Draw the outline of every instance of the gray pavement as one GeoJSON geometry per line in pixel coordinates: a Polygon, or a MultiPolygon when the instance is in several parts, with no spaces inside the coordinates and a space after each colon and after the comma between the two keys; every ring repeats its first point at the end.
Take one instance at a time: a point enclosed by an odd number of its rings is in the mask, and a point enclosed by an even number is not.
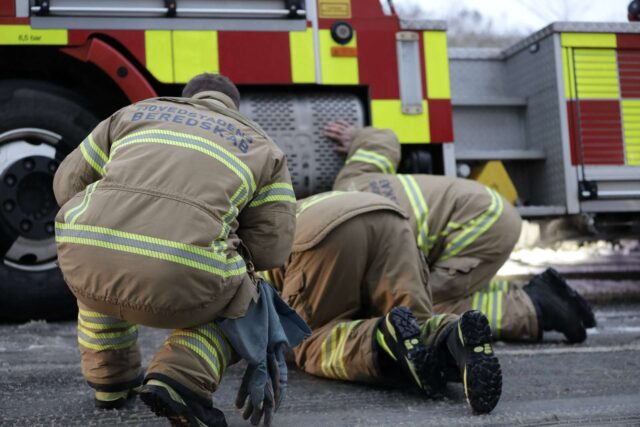
{"type": "MultiPolygon", "coordinates": [[[[560,335],[548,335],[542,344],[511,344],[497,343],[495,347],[502,364],[504,376],[504,389],[501,401],[492,414],[483,416],[470,416],[460,385],[450,385],[446,398],[437,401],[424,399],[408,392],[321,379],[293,370],[287,400],[275,420],[275,426],[340,426],[509,425],[640,425],[640,304],[604,306],[597,308],[598,328],[591,330],[586,344],[571,346],[562,343],[560,335]]],[[[32,322],[27,324],[0,326],[0,426],[58,425],[62,426],[121,425],[152,426],[169,424],[163,419],[157,418],[138,401],[121,411],[95,411],[93,405],[91,391],[81,378],[74,322],[54,323],[32,322]]],[[[215,398],[215,405],[224,411],[231,426],[247,426],[233,406],[233,399],[243,371],[243,366],[234,366],[228,371],[215,398]]],[[[166,332],[142,328],[141,342],[147,363],[153,350],[161,344],[166,332]]]]}

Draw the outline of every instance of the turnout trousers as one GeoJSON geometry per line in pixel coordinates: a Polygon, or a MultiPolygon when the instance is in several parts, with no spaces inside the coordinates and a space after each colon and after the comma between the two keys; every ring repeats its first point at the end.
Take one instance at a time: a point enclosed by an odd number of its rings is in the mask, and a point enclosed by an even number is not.
{"type": "MultiPolygon", "coordinates": [[[[373,211],[352,218],[335,228],[321,241],[311,249],[292,253],[284,276],[275,281],[283,284],[282,296],[313,329],[312,336],[294,349],[296,363],[304,371],[321,377],[364,382],[384,382],[377,363],[375,333],[379,319],[396,306],[405,306],[411,309],[421,327],[423,340],[429,344],[449,323],[458,320],[456,315],[433,316],[431,294],[428,284],[429,271],[424,258],[416,246],[415,239],[406,219],[388,211],[373,211]]],[[[281,275],[283,270],[275,270],[270,274],[281,275]]]]}
{"type": "MultiPolygon", "coordinates": [[[[227,367],[238,359],[223,333],[214,322],[197,326],[173,330],[153,358],[144,377],[159,379],[170,384],[182,394],[208,405],[227,367]]],[[[78,339],[81,356],[82,373],[91,387],[102,392],[113,392],[124,391],[138,386],[142,383],[141,356],[137,340],[139,328],[136,324],[100,313],[90,309],[78,302],[79,307],[78,324],[78,339]]]]}
{"type": "MultiPolygon", "coordinates": [[[[431,273],[430,282],[433,294],[434,310],[440,313],[455,313],[460,314],[472,309],[482,311],[487,317],[491,326],[494,339],[515,340],[535,340],[538,336],[538,323],[536,311],[531,300],[519,284],[512,283],[494,276],[507,260],[519,237],[521,225],[521,221],[517,212],[512,206],[505,204],[505,208],[497,219],[460,252],[449,258],[441,257],[433,261],[430,266],[431,273]]],[[[460,240],[461,234],[465,232],[464,228],[447,236],[444,246],[455,244],[456,239],[460,240]]]]}

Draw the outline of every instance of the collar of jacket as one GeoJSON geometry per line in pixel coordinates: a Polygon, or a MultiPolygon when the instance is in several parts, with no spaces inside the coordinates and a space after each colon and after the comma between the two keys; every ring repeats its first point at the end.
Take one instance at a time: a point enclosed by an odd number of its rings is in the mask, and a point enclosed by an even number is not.
{"type": "Polygon", "coordinates": [[[205,91],[201,92],[198,92],[191,97],[194,99],[213,100],[223,104],[227,108],[238,111],[238,107],[235,104],[230,97],[221,92],[215,91],[205,91]]]}

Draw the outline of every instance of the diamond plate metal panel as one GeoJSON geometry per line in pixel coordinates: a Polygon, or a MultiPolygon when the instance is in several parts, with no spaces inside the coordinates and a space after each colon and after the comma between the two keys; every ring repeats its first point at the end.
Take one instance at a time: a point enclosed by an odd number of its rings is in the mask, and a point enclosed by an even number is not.
{"type": "Polygon", "coordinates": [[[545,151],[547,160],[526,166],[530,173],[527,179],[536,185],[529,185],[529,203],[537,205],[557,205],[564,206],[566,202],[566,189],[565,185],[562,132],[559,111],[560,111],[553,40],[550,36],[539,41],[538,51],[522,50],[507,59],[507,84],[510,93],[514,96],[527,98],[526,121],[526,141],[529,148],[545,151]]]}
{"type": "Polygon", "coordinates": [[[359,98],[354,94],[314,93],[303,94],[285,93],[243,93],[241,111],[261,126],[287,155],[288,164],[297,198],[305,197],[316,193],[330,190],[337,175],[344,162],[344,157],[335,153],[333,149],[334,143],[323,136],[323,129],[327,122],[341,118],[359,127],[364,126],[364,108],[359,98]]]}

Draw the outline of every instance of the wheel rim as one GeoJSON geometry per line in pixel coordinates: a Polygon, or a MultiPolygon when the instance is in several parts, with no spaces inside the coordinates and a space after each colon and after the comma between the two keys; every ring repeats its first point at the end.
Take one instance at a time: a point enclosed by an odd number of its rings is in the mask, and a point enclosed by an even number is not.
{"type": "Polygon", "coordinates": [[[59,164],[58,147],[62,137],[54,132],[37,128],[19,128],[0,134],[0,209],[0,219],[19,235],[2,258],[5,264],[18,269],[30,271],[40,271],[55,268],[56,250],[54,232],[54,219],[58,209],[55,200],[52,187],[53,177],[59,164]]]}

